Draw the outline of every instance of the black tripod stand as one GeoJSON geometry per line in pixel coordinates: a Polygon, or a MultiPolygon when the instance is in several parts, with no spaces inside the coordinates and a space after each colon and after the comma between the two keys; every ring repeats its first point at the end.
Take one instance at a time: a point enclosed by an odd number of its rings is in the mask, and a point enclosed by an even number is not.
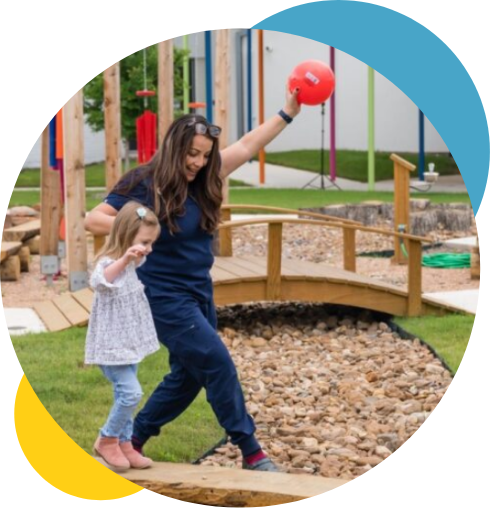
{"type": "Polygon", "coordinates": [[[339,190],[342,190],[329,176],[325,176],[324,157],[324,143],[325,121],[325,101],[321,105],[321,154],[320,173],[317,175],[302,188],[303,189],[308,187],[319,188],[323,190],[333,187],[335,187],[339,190]],[[320,186],[312,185],[319,177],[320,179],[320,186]],[[328,180],[328,185],[325,185],[325,180],[328,180]]]}

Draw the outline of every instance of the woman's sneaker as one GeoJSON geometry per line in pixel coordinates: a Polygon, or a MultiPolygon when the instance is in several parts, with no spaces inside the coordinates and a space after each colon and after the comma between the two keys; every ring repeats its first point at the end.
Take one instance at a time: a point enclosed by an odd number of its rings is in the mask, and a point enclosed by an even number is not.
{"type": "Polygon", "coordinates": [[[244,459],[242,463],[242,468],[246,470],[260,471],[265,472],[281,472],[278,468],[270,458],[266,457],[257,461],[252,464],[248,464],[244,459]]]}

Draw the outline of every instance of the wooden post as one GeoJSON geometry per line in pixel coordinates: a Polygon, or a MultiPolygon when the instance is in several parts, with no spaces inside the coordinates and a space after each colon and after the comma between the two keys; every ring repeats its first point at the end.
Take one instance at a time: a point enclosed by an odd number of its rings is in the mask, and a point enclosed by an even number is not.
{"type": "Polygon", "coordinates": [[[63,108],[64,142],[65,194],[65,210],[67,257],[69,291],[75,291],[88,286],[87,263],[87,248],[86,233],[84,229],[85,203],[86,203],[85,188],[84,143],[83,131],[84,127],[83,106],[83,91],[79,90],[66,104],[63,108]]]}
{"type": "Polygon", "coordinates": [[[422,311],[422,246],[420,241],[416,240],[409,240],[408,243],[408,302],[407,315],[411,317],[420,315],[422,311]]]}
{"type": "Polygon", "coordinates": [[[278,222],[279,223],[270,223],[268,230],[268,248],[267,271],[267,285],[266,296],[268,300],[280,300],[281,292],[281,272],[282,250],[282,223],[278,222]]]}
{"type": "Polygon", "coordinates": [[[355,239],[356,235],[356,230],[349,228],[343,228],[343,239],[344,241],[343,246],[344,266],[344,270],[350,271],[356,273],[356,243],[355,239]]]}
{"type": "MultiPolygon", "coordinates": [[[[219,256],[233,256],[232,239],[232,228],[227,228],[225,229],[219,229],[219,256]]],[[[221,211],[222,221],[231,221],[231,209],[222,209],[221,211]]]]}
{"type": "Polygon", "coordinates": [[[174,114],[174,82],[173,67],[174,63],[173,52],[173,39],[158,43],[158,136],[159,144],[161,144],[168,129],[173,120],[174,114]]]}
{"type": "MultiPolygon", "coordinates": [[[[230,82],[229,30],[217,30],[216,39],[215,90],[215,123],[222,128],[220,139],[220,149],[224,148],[228,145],[229,137],[229,127],[228,112],[230,105],[229,94],[230,82]]],[[[229,194],[228,179],[225,178],[223,188],[223,203],[229,203],[229,194]]]]}
{"type": "Polygon", "coordinates": [[[119,62],[105,70],[103,74],[104,88],[104,110],[105,132],[105,156],[106,166],[105,170],[106,186],[107,191],[110,191],[122,175],[120,147],[121,147],[121,127],[120,104],[120,77],[119,62]]]}
{"type": "Polygon", "coordinates": [[[471,254],[470,271],[470,275],[471,279],[480,279],[480,260],[479,241],[477,236],[477,244],[476,246],[472,248],[471,254]]]}
{"type": "MultiPolygon", "coordinates": [[[[258,30],[258,43],[257,47],[258,57],[258,79],[259,117],[259,125],[263,124],[265,120],[264,110],[265,106],[264,95],[264,63],[263,58],[264,54],[263,35],[263,30],[258,30]]],[[[259,152],[259,182],[261,185],[265,184],[265,167],[266,155],[265,148],[262,148],[259,152]]]]}
{"type": "MultiPolygon", "coordinates": [[[[415,170],[416,166],[393,153],[390,158],[394,163],[394,228],[397,233],[400,225],[404,225],[406,234],[410,232],[410,172],[415,170]]],[[[392,261],[397,264],[406,264],[407,260],[403,254],[398,238],[394,238],[394,256],[392,261]]]]}
{"type": "Polygon", "coordinates": [[[59,171],[51,169],[49,163],[49,127],[46,127],[42,134],[41,159],[41,233],[39,251],[41,257],[40,262],[41,274],[46,275],[47,285],[51,284],[53,275],[59,272],[58,244],[59,238],[59,229],[61,214],[61,197],[60,176],[59,171]]]}

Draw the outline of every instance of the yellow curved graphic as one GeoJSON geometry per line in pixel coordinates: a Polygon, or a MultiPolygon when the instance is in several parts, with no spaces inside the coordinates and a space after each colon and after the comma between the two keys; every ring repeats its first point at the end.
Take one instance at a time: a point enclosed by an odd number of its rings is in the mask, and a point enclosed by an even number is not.
{"type": "Polygon", "coordinates": [[[49,483],[65,493],[81,498],[95,500],[105,500],[122,498],[139,492],[142,488],[119,476],[105,467],[80,448],[59,426],[40,402],[25,376],[23,376],[18,389],[15,406],[15,423],[19,442],[26,457],[34,469],[49,483]]]}

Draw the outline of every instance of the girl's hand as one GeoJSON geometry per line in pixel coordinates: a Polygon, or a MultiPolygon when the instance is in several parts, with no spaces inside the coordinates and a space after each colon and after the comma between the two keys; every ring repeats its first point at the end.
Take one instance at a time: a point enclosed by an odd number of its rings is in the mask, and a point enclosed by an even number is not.
{"type": "Polygon", "coordinates": [[[125,254],[123,256],[123,260],[126,265],[133,261],[137,264],[138,264],[142,257],[146,254],[146,250],[144,246],[142,245],[134,245],[130,247],[129,247],[125,254]]]}
{"type": "Polygon", "coordinates": [[[298,102],[297,97],[299,92],[299,88],[295,88],[291,93],[288,86],[286,86],[286,101],[285,105],[283,109],[286,114],[293,118],[300,113],[301,106],[298,102]]]}

